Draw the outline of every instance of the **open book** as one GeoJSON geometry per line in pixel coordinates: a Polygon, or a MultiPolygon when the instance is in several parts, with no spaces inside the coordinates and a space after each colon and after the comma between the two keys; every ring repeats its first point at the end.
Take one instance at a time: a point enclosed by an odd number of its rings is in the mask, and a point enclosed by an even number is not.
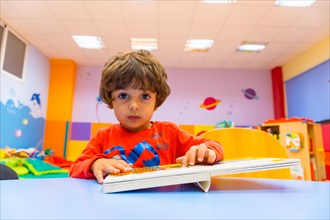
{"type": "Polygon", "coordinates": [[[130,172],[115,174],[109,174],[105,179],[103,185],[103,190],[105,193],[109,193],[156,187],[189,183],[197,183],[205,193],[209,190],[212,176],[240,173],[278,169],[300,166],[300,159],[284,158],[246,158],[248,159],[222,161],[214,165],[199,165],[183,167],[179,164],[173,164],[161,166],[151,167],[135,168],[130,172]]]}

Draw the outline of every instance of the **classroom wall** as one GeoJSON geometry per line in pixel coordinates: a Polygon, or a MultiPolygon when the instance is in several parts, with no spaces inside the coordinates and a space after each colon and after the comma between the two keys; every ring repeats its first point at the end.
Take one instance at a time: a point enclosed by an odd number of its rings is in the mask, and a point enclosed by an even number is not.
{"type": "Polygon", "coordinates": [[[304,117],[312,119],[316,121],[330,120],[330,102],[329,104],[330,96],[330,61],[328,60],[305,72],[285,82],[286,90],[287,101],[288,117],[304,117]]]}
{"type": "Polygon", "coordinates": [[[330,44],[330,36],[327,37],[311,47],[302,53],[295,57],[285,64],[284,64],[282,68],[283,72],[283,80],[284,82],[290,80],[290,79],[295,77],[324,62],[330,59],[330,50],[329,52],[330,44]]]}
{"type": "MultiPolygon", "coordinates": [[[[169,82],[173,92],[154,115],[154,120],[165,120],[174,121],[181,125],[190,124],[210,125],[226,120],[233,120],[236,125],[257,125],[273,117],[273,113],[271,89],[271,79],[270,72],[264,71],[189,69],[182,69],[168,68],[169,82]],[[213,98],[213,109],[209,108],[208,98],[213,98]]],[[[1,73],[1,148],[7,147],[24,148],[35,147],[41,149],[43,144],[45,121],[48,103],[48,89],[51,70],[49,60],[32,45],[28,45],[25,81],[21,82],[1,73]],[[38,95],[39,101],[32,99],[32,95],[38,95]]],[[[98,86],[100,78],[101,66],[78,66],[75,82],[72,116],[72,122],[84,122],[109,123],[116,122],[114,115],[98,98],[98,86]]],[[[329,37],[303,54],[306,59],[316,53],[321,54],[329,43],[329,37]]],[[[287,80],[293,78],[288,75],[289,66],[296,66],[298,58],[294,58],[293,61],[283,66],[283,78],[287,80]]],[[[317,66],[324,57],[318,59],[317,66]]]]}
{"type": "MultiPolygon", "coordinates": [[[[232,120],[237,125],[257,125],[268,119],[273,118],[273,102],[271,86],[271,71],[225,70],[193,69],[186,69],[166,68],[172,93],[162,106],[155,112],[153,120],[158,120],[173,121],[179,124],[216,124],[224,120],[232,120]],[[208,105],[205,103],[207,98],[213,98],[214,109],[208,109],[208,105]]],[[[78,66],[75,88],[72,120],[76,122],[97,122],[110,123],[117,122],[112,111],[108,109],[106,105],[98,99],[99,85],[102,67],[92,66],[78,66]]]]}
{"type": "Polygon", "coordinates": [[[0,129],[1,149],[7,146],[13,148],[36,148],[41,151],[43,145],[44,127],[48,101],[48,88],[50,72],[50,67],[48,58],[43,55],[40,51],[31,45],[27,46],[26,68],[24,74],[25,74],[23,82],[1,71],[1,131],[0,129]]]}
{"type": "Polygon", "coordinates": [[[307,117],[316,121],[328,120],[330,117],[330,110],[329,106],[330,94],[330,36],[329,36],[318,43],[291,60],[282,67],[286,101],[286,111],[287,117],[307,117]]]}

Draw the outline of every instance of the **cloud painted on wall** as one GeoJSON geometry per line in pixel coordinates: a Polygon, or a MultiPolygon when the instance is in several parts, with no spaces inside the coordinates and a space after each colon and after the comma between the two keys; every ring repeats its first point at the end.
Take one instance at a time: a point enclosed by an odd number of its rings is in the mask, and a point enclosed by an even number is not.
{"type": "Polygon", "coordinates": [[[5,104],[1,102],[1,132],[0,130],[1,138],[1,148],[8,147],[17,149],[22,148],[26,149],[29,148],[35,148],[38,150],[42,150],[45,123],[45,119],[41,117],[35,119],[31,114],[31,109],[27,106],[20,103],[16,106],[13,100],[9,99],[5,104]]]}

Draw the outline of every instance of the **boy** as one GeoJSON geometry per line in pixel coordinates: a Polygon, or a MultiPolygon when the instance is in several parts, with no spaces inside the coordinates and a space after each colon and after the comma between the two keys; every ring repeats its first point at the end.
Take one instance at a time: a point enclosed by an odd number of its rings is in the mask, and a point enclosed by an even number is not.
{"type": "Polygon", "coordinates": [[[110,173],[128,172],[134,167],[155,166],[167,164],[180,163],[184,166],[198,164],[212,164],[223,159],[223,151],[221,145],[217,142],[194,136],[182,130],[173,123],[167,122],[151,121],[154,111],[163,103],[170,93],[170,89],[167,83],[167,75],[164,68],[156,58],[149,52],[144,50],[119,54],[107,62],[103,68],[100,86],[100,97],[114,113],[119,123],[99,130],[89,143],[82,153],[73,164],[70,169],[70,177],[93,179],[96,178],[99,183],[103,183],[104,177],[110,173]]]}

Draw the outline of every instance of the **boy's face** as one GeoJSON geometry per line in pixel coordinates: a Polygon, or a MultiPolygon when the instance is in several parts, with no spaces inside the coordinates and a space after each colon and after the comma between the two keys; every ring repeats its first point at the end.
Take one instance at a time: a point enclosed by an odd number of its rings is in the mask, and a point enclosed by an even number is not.
{"type": "Polygon", "coordinates": [[[112,94],[112,98],[113,108],[115,115],[117,119],[121,124],[124,128],[134,131],[140,131],[145,129],[150,126],[150,121],[153,115],[155,109],[156,99],[156,93],[149,91],[145,91],[137,89],[124,89],[122,90],[115,90],[112,94]]]}

